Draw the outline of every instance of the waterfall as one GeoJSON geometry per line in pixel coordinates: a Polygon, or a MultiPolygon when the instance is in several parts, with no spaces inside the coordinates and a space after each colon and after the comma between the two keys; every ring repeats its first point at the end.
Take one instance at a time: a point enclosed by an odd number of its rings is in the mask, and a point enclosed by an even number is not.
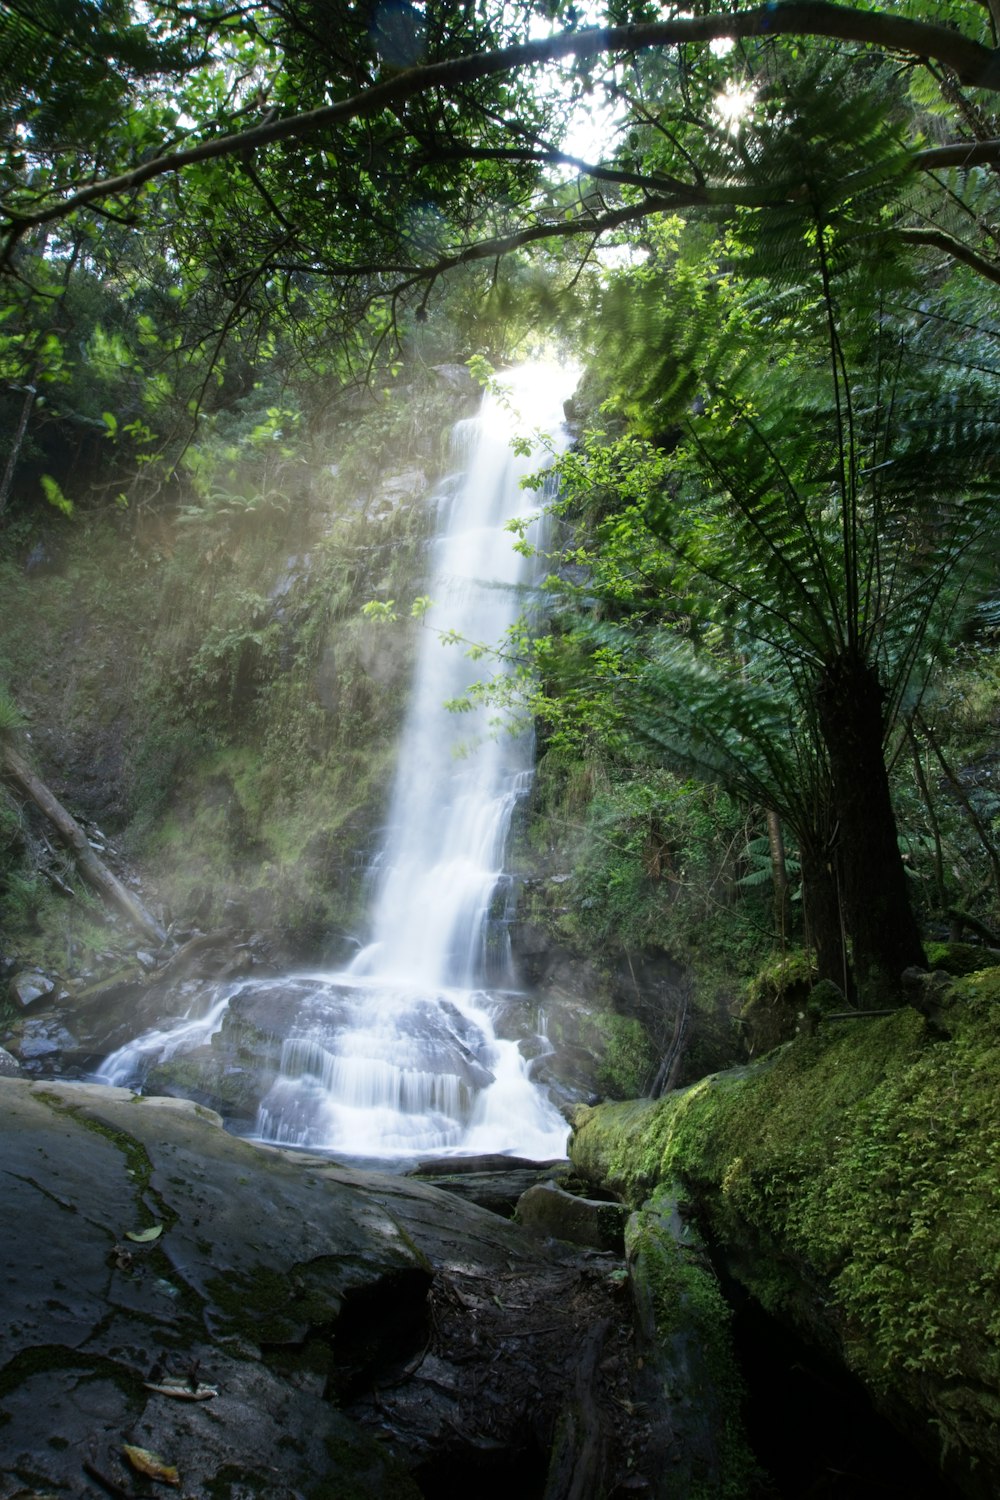
{"type": "MultiPolygon", "coordinates": [[[[544,1158],[564,1154],[566,1123],[537,1086],[516,1041],[497,1037],[493,1022],[499,1008],[523,1012],[518,1029],[531,1032],[532,1001],[514,994],[506,931],[511,886],[504,861],[513,810],[530,783],[531,741],[497,729],[488,703],[450,712],[446,704],[462,697],[478,673],[467,653],[479,645],[495,649],[523,609],[532,564],[515,547],[507,523],[537,509],[535,494],[520,484],[562,446],[562,405],[575,376],[553,365],[535,364],[504,375],[505,396],[487,393],[479,413],[454,429],[461,473],[435,496],[438,518],[427,590],[432,602],[423,620],[371,915],[370,941],[343,973],[295,976],[295,1013],[281,1051],[279,1072],[260,1106],[256,1130],[261,1139],[368,1157],[390,1157],[451,1151],[504,1152],[544,1158]],[[532,430],[549,435],[525,453],[510,442],[532,430]]],[[[121,1079],[130,1059],[119,1053],[101,1071],[121,1079]]],[[[255,981],[244,988],[258,996],[271,981],[255,981]]]]}
{"type": "Polygon", "coordinates": [[[506,524],[537,509],[533,493],[520,488],[521,478],[538,470],[545,452],[514,453],[510,438],[523,427],[523,412],[557,444],[562,430],[561,404],[566,382],[550,365],[532,365],[504,378],[510,402],[488,393],[478,416],[458,424],[455,439],[463,458],[463,481],[442,507],[429,592],[433,602],[424,625],[399,758],[373,919],[373,941],[354,963],[352,971],[424,986],[455,985],[468,988],[489,979],[502,983],[508,976],[487,955],[490,908],[499,887],[512,812],[530,779],[531,739],[496,732],[488,704],[463,712],[451,712],[445,705],[461,697],[476,673],[467,656],[469,646],[497,647],[523,608],[522,586],[530,580],[531,562],[516,550],[506,524]],[[445,633],[467,644],[441,645],[445,633]]]}

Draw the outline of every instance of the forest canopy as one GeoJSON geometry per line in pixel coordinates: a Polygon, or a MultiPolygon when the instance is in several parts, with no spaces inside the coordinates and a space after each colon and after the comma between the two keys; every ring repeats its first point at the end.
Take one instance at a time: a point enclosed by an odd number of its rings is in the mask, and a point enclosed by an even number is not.
{"type": "MultiPolygon", "coordinates": [[[[501,6],[378,4],[351,7],[331,0],[283,0],[273,4],[94,5],[67,0],[40,19],[35,8],[7,0],[0,11],[3,47],[0,233],[7,276],[31,281],[27,262],[40,252],[95,264],[153,254],[206,342],[238,329],[256,345],[279,327],[315,350],[314,323],[323,320],[325,342],[353,348],[428,311],[445,271],[482,264],[491,278],[503,257],[538,246],[550,260],[568,257],[563,286],[599,243],[641,243],[649,225],[668,212],[701,213],[714,221],[796,199],[807,187],[760,170],[776,139],[795,125],[783,106],[809,62],[849,58],[856,85],[890,91],[893,170],[914,179],[893,214],[892,231],[945,266],[957,261],[989,279],[999,276],[985,195],[1000,157],[990,112],[1000,78],[991,8],[977,3],[855,7],[793,2],[672,17],[653,7],[610,5],[602,27],[573,4],[501,6]],[[608,125],[586,162],[566,151],[567,127],[598,111],[608,125]],[[717,105],[735,86],[747,102],[737,130],[717,105]]],[[[844,204],[864,189],[869,164],[852,158],[847,130],[835,192],[844,204]]]]}

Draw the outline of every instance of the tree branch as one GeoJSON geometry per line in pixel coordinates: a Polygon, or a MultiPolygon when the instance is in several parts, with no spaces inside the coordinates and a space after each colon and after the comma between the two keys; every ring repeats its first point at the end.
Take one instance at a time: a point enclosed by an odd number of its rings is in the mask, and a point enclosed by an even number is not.
{"type": "Polygon", "coordinates": [[[970,268],[983,277],[1000,286],[1000,264],[988,260],[966,245],[943,231],[932,229],[900,229],[899,236],[906,243],[933,247],[970,268]]]}
{"type": "Polygon", "coordinates": [[[940,146],[925,149],[914,154],[911,164],[915,170],[929,170],[944,169],[954,166],[965,168],[981,165],[991,165],[1000,160],[1000,138],[991,138],[984,140],[955,142],[940,146]]]}
{"type": "Polygon", "coordinates": [[[963,83],[1000,92],[1000,50],[991,50],[945,26],[813,0],[789,0],[747,11],[605,28],[586,28],[483,53],[407,69],[346,100],[205,141],[183,150],[165,153],[126,172],[97,181],[45,207],[30,211],[5,204],[7,251],[28,229],[52,222],[109,197],[132,193],[148,182],[199,163],[284,140],[295,139],[392,108],[435,88],[447,92],[475,81],[568,58],[585,59],[603,53],[632,54],[649,48],[707,42],[723,38],[748,39],[792,35],[807,35],[860,43],[933,60],[953,71],[963,83]]]}

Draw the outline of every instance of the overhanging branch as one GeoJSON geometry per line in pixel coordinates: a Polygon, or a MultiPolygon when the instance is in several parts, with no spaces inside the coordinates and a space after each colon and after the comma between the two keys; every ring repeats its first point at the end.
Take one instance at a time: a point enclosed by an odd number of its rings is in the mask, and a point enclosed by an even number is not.
{"type": "Polygon", "coordinates": [[[986,259],[971,248],[947,233],[934,229],[914,229],[899,230],[900,238],[906,243],[939,249],[949,257],[967,266],[981,276],[1000,286],[1000,264],[986,259]]]}
{"type": "Polygon", "coordinates": [[[105,178],[44,206],[28,209],[9,202],[2,208],[8,250],[26,232],[113,197],[131,194],[150,181],[197,164],[285,140],[296,139],[393,108],[431,89],[449,90],[490,77],[566,59],[586,59],[602,53],[627,56],[650,48],[708,42],[724,38],[748,39],[804,35],[855,42],[932,60],[954,72],[963,83],[1000,92],[1000,54],[943,25],[812,0],[790,0],[732,14],[720,14],[608,28],[585,28],[500,49],[409,69],[343,101],[204,141],[180,151],[168,152],[124,173],[105,178]]]}

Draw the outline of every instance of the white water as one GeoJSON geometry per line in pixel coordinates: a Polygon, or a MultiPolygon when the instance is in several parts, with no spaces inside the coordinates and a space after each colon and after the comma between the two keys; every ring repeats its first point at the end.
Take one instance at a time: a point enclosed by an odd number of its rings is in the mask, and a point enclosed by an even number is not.
{"type": "MultiPolygon", "coordinates": [[[[488,706],[457,714],[444,707],[493,665],[469,663],[468,643],[496,647],[522,610],[531,564],[516,551],[506,522],[532,513],[538,502],[519,480],[545,466],[545,448],[515,456],[509,439],[537,429],[549,435],[554,450],[562,446],[562,402],[572,389],[573,375],[552,365],[534,365],[504,376],[510,402],[486,395],[479,416],[456,426],[462,478],[439,495],[440,522],[427,591],[434,602],[424,620],[372,914],[371,940],[345,973],[298,976],[296,1010],[282,1049],[280,1071],[261,1106],[256,1128],[261,1139],[375,1158],[443,1152],[516,1152],[539,1160],[564,1154],[567,1125],[531,1077],[516,1041],[497,1039],[492,1022],[502,988],[507,1012],[514,1002],[505,924],[507,886],[502,865],[513,811],[530,780],[531,745],[495,729],[488,706]],[[467,645],[441,643],[444,632],[459,635],[467,645]]],[[[206,1043],[228,1001],[217,997],[209,1016],[145,1037],[106,1061],[101,1076],[124,1082],[159,1058],[206,1043]]],[[[242,989],[255,991],[283,981],[256,981],[242,989]]]]}
{"type": "Polygon", "coordinates": [[[128,1087],[140,1079],[151,1065],[167,1061],[179,1053],[189,1052],[209,1042],[220,1029],[229,1004],[230,993],[219,994],[214,987],[199,995],[182,1017],[163,1028],[151,1030],[115,1051],[105,1059],[97,1076],[100,1082],[128,1087]]]}

